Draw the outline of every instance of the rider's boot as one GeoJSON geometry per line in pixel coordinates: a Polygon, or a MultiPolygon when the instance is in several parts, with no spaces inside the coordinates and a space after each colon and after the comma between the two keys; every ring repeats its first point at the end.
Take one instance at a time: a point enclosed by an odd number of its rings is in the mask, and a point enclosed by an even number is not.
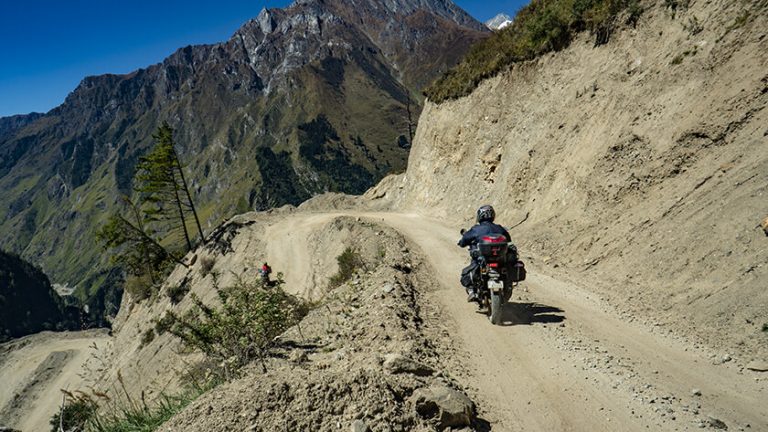
{"type": "Polygon", "coordinates": [[[468,295],[467,302],[477,302],[478,300],[477,294],[475,289],[471,288],[467,288],[466,290],[468,295]]]}

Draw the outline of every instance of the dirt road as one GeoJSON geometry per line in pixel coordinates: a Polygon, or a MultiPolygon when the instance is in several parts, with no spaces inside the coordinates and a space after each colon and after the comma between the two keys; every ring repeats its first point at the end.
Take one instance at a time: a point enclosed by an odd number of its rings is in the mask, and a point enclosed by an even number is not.
{"type": "Polygon", "coordinates": [[[104,330],[93,331],[57,333],[45,332],[16,340],[0,346],[0,406],[0,425],[11,427],[24,431],[43,431],[50,430],[49,421],[60,405],[62,398],[62,394],[59,389],[77,390],[84,385],[84,366],[91,358],[93,344],[104,345],[110,338],[104,330]]]}
{"type": "MultiPolygon", "coordinates": [[[[443,311],[443,317],[463,346],[467,360],[467,369],[453,371],[481,405],[483,415],[496,430],[563,431],[583,431],[698,430],[703,427],[720,427],[722,422],[732,430],[768,430],[767,380],[730,362],[711,358],[667,335],[623,320],[585,288],[545,276],[542,269],[531,268],[528,280],[522,285],[505,310],[505,326],[493,326],[467,302],[456,277],[466,260],[466,252],[455,246],[458,227],[447,227],[439,221],[408,214],[384,213],[347,213],[391,226],[403,234],[419,248],[429,264],[427,279],[434,280],[438,288],[433,295],[443,311]]],[[[270,259],[277,268],[287,266],[300,275],[314,275],[309,240],[312,228],[341,215],[337,214],[295,214],[272,226],[268,232],[284,234],[294,233],[289,243],[284,236],[266,236],[274,245],[269,245],[270,259]]],[[[301,292],[311,292],[314,276],[297,279],[289,277],[289,285],[301,292]]]]}

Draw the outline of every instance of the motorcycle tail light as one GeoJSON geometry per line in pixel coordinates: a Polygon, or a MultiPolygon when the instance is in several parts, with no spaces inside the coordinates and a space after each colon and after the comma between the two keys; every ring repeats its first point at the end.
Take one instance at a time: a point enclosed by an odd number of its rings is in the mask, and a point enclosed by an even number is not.
{"type": "Polygon", "coordinates": [[[489,263],[489,266],[493,268],[497,268],[499,265],[498,263],[492,262],[494,263],[489,263]]]}

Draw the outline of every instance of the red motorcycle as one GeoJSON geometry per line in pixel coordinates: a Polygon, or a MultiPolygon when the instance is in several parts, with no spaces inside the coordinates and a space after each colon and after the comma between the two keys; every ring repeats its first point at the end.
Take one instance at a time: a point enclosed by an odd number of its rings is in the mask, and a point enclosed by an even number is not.
{"type": "Polygon", "coordinates": [[[474,246],[470,247],[470,255],[479,268],[469,274],[477,294],[479,306],[485,309],[492,324],[501,325],[503,307],[511,298],[513,290],[521,281],[525,280],[526,274],[524,263],[519,260],[517,249],[513,244],[509,243],[503,235],[492,234],[485,236],[474,246]]]}

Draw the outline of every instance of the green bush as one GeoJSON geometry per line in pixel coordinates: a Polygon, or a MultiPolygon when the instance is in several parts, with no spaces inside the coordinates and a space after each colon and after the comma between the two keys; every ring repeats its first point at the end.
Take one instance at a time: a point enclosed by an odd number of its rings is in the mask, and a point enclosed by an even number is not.
{"type": "Polygon", "coordinates": [[[67,393],[65,397],[65,401],[62,409],[53,416],[50,421],[51,428],[51,432],[58,432],[62,429],[65,431],[83,431],[86,425],[95,415],[98,407],[88,395],[67,393]]]}
{"type": "Polygon", "coordinates": [[[594,35],[596,45],[606,43],[618,21],[618,17],[624,12],[627,17],[626,22],[634,25],[642,12],[638,0],[532,0],[530,4],[521,9],[511,25],[473,46],[463,60],[427,88],[423,93],[433,102],[438,103],[468,95],[484,80],[494,76],[515,63],[532,59],[549,52],[560,50],[568,46],[576,33],[588,30],[594,35]]]}
{"type": "Polygon", "coordinates": [[[142,275],[138,276],[134,275],[130,275],[126,277],[124,288],[136,302],[140,302],[151,297],[153,295],[155,288],[151,280],[149,275],[142,275]]]}
{"type": "Polygon", "coordinates": [[[127,390],[122,375],[118,372],[119,387],[113,387],[114,393],[111,397],[105,393],[92,391],[93,396],[79,391],[73,393],[62,390],[65,394],[65,402],[62,410],[54,415],[50,421],[52,432],[59,432],[61,427],[66,432],[151,432],[157,430],[164,423],[182,410],[201,395],[222,382],[214,379],[188,381],[182,391],[175,395],[161,394],[156,400],[149,402],[145,399],[145,393],[142,391],[140,400],[134,399],[127,390]]]}
{"type": "Polygon", "coordinates": [[[359,253],[352,248],[348,247],[337,258],[339,268],[338,272],[329,278],[329,289],[335,288],[350,280],[357,270],[363,267],[364,263],[359,253]]]}
{"type": "Polygon", "coordinates": [[[171,329],[175,321],[172,314],[166,313],[160,319],[155,321],[155,331],[157,335],[162,335],[171,329]]]}
{"type": "Polygon", "coordinates": [[[130,401],[129,403],[121,402],[119,406],[112,406],[106,414],[94,416],[89,422],[86,431],[95,432],[149,432],[157,430],[160,426],[182,410],[203,393],[205,389],[190,389],[178,395],[172,396],[162,395],[157,402],[151,405],[130,401]]]}
{"type": "Polygon", "coordinates": [[[262,368],[266,370],[265,359],[275,343],[275,338],[300,320],[307,312],[305,304],[298,299],[286,293],[282,288],[283,281],[279,278],[273,286],[266,286],[261,283],[246,283],[241,280],[236,285],[221,289],[216,282],[214,286],[221,304],[221,308],[215,308],[205,304],[193,293],[191,297],[194,303],[193,309],[180,316],[168,311],[174,322],[169,331],[183,341],[188,347],[199,350],[221,366],[221,378],[228,380],[236,377],[242,367],[254,360],[261,360],[262,368]]]}
{"type": "Polygon", "coordinates": [[[170,285],[167,289],[167,294],[172,304],[179,304],[190,290],[187,278],[177,285],[170,285]]]}
{"type": "Polygon", "coordinates": [[[141,342],[141,346],[143,347],[147,345],[153,341],[156,335],[154,329],[150,328],[149,328],[142,333],[141,342]]]}

